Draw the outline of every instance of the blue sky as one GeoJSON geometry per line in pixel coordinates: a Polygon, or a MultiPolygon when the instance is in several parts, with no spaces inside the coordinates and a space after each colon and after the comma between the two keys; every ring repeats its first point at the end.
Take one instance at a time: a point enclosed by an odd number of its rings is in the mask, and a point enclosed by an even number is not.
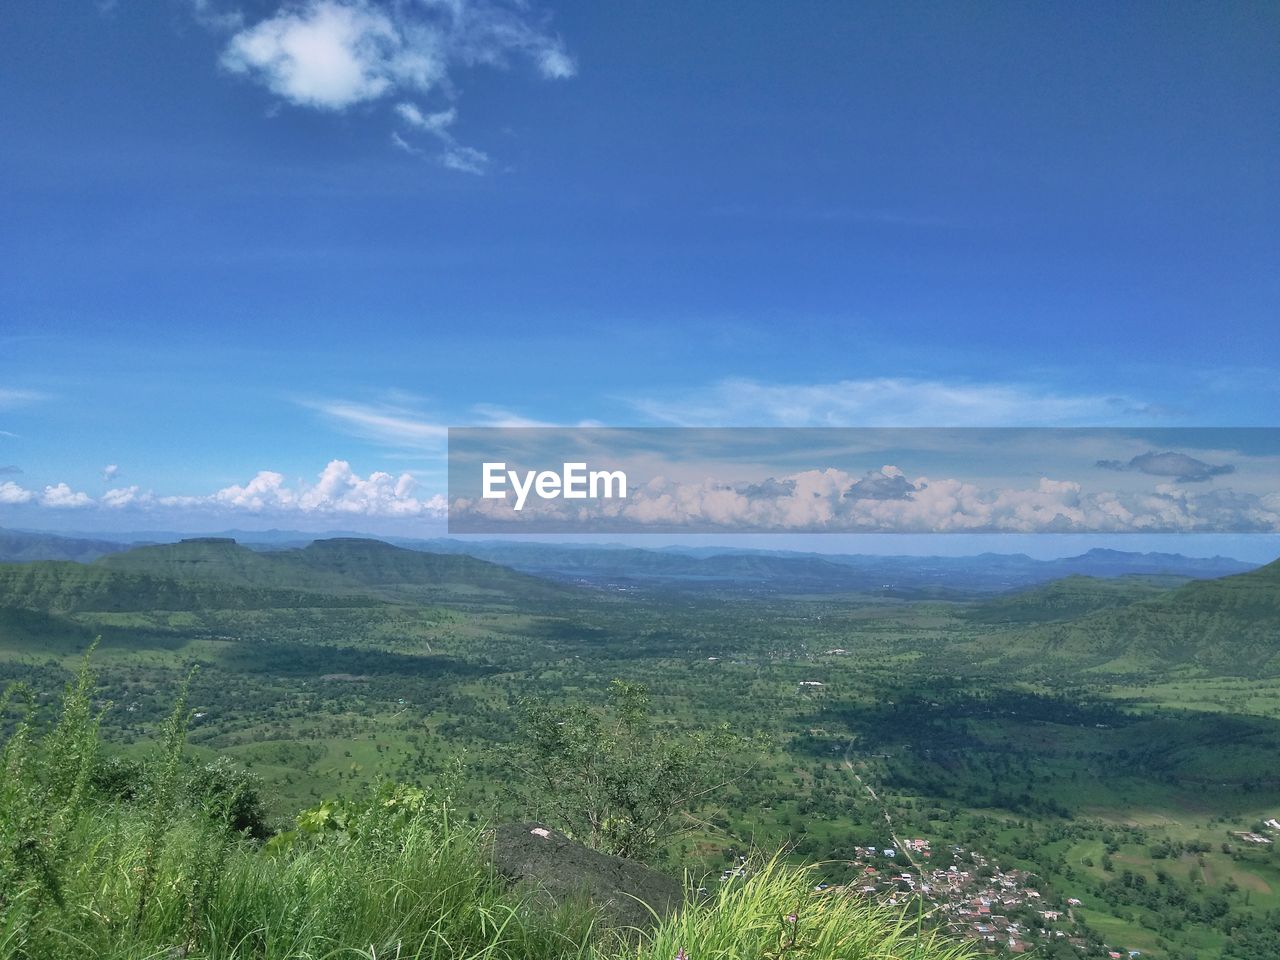
{"type": "Polygon", "coordinates": [[[1280,268],[1279,10],[1273,4],[1151,5],[529,2],[122,0],[19,5],[4,11],[0,39],[0,525],[87,530],[222,525],[425,530],[425,506],[444,486],[442,429],[462,424],[1143,426],[1274,425],[1280,420],[1280,268]],[[265,471],[299,494],[292,506],[255,501],[251,483],[265,471]]]}

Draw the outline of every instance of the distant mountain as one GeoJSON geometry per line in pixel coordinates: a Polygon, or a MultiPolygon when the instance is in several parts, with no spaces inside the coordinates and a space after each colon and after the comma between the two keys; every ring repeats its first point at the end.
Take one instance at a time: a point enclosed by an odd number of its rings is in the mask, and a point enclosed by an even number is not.
{"type": "Polygon", "coordinates": [[[379,593],[405,599],[430,600],[447,596],[458,599],[468,596],[536,600],[567,599],[572,592],[558,584],[471,556],[427,553],[398,547],[382,541],[362,538],[336,538],[316,541],[304,548],[260,555],[270,562],[327,576],[333,576],[379,593]]]}
{"type": "Polygon", "coordinates": [[[105,540],[74,538],[45,533],[37,533],[0,529],[0,563],[20,563],[51,560],[72,561],[86,563],[108,554],[128,549],[128,545],[105,540]]]}
{"type": "Polygon", "coordinates": [[[310,607],[340,607],[372,602],[358,597],[221,582],[150,576],[95,563],[87,565],[63,561],[42,561],[33,563],[0,565],[0,607],[63,614],[91,612],[180,611],[275,609],[310,607]]]}
{"type": "Polygon", "coordinates": [[[1051,561],[1040,561],[1043,565],[1042,570],[1055,576],[1080,575],[1097,577],[1171,575],[1202,579],[1209,579],[1241,573],[1256,569],[1257,565],[1225,557],[1197,558],[1167,553],[1136,553],[1099,548],[1095,548],[1079,556],[1051,561]]]}
{"type": "Polygon", "coordinates": [[[606,586],[763,591],[783,593],[858,593],[909,599],[935,597],[960,599],[1002,593],[1074,575],[1108,578],[1132,576],[1219,577],[1248,571],[1255,565],[1228,558],[1192,558],[1171,554],[1094,550],[1077,557],[1045,561],[1018,554],[985,554],[967,557],[938,557],[826,554],[717,548],[667,548],[651,550],[616,545],[566,544],[524,541],[464,541],[440,539],[425,541],[399,541],[406,547],[475,556],[534,575],[606,586]]]}
{"type": "Polygon", "coordinates": [[[988,637],[988,642],[1008,650],[1023,650],[1040,661],[1064,660],[1121,670],[1184,666],[1211,670],[1220,674],[1280,676],[1280,560],[1250,572],[1214,580],[1194,581],[1150,598],[1095,611],[1073,618],[988,637]]]}
{"type": "Polygon", "coordinates": [[[177,543],[144,547],[105,557],[93,564],[112,570],[163,578],[221,583],[232,586],[302,591],[340,596],[358,594],[382,599],[421,602],[460,601],[468,598],[511,601],[543,601],[567,597],[568,588],[468,556],[432,554],[405,549],[381,541],[359,538],[342,538],[314,541],[305,547],[270,551],[253,550],[227,538],[203,537],[186,539],[177,543]]]}
{"type": "Polygon", "coordinates": [[[67,538],[94,539],[122,544],[126,546],[142,544],[175,543],[185,539],[209,538],[218,539],[233,539],[242,545],[253,547],[262,546],[304,546],[312,540],[339,537],[367,537],[362,533],[338,530],[318,531],[305,531],[273,528],[264,530],[231,529],[214,531],[139,530],[135,531],[61,532],[57,535],[67,538]]]}
{"type": "Polygon", "coordinates": [[[437,540],[415,542],[415,548],[447,551],[478,557],[533,575],[605,587],[644,587],[692,590],[719,589],[780,592],[864,592],[883,587],[880,575],[863,576],[821,555],[779,555],[752,553],[731,553],[702,557],[622,546],[562,545],[549,543],[488,541],[472,542],[437,540]]]}
{"type": "MultiPolygon", "coordinates": [[[[162,577],[207,577],[242,585],[339,592],[377,588],[381,593],[412,599],[479,589],[520,598],[546,594],[546,587],[509,579],[511,570],[537,578],[609,588],[666,590],[836,594],[848,593],[909,599],[932,598],[966,599],[1004,593],[1076,575],[1108,579],[1133,576],[1220,577],[1248,571],[1255,565],[1224,557],[1192,558],[1170,553],[1138,553],[1097,548],[1075,557],[1045,561],[1018,554],[984,554],[966,557],[847,555],[709,547],[645,549],[617,544],[583,544],[530,541],[397,540],[394,545],[375,539],[343,535],[318,540],[300,531],[274,530],[195,538],[143,547],[49,535],[0,531],[0,563],[51,559],[88,561],[121,556],[120,568],[162,577]],[[507,574],[461,563],[464,557],[508,568],[507,574]],[[451,561],[410,561],[402,554],[449,556],[451,561]],[[339,546],[312,548],[313,543],[339,546]]],[[[151,534],[157,541],[179,535],[151,534]]]]}
{"type": "Polygon", "coordinates": [[[278,562],[280,555],[252,550],[229,538],[199,537],[182,540],[177,543],[145,546],[101,558],[93,565],[116,571],[169,579],[194,580],[244,587],[289,588],[302,591],[348,594],[356,591],[354,585],[341,577],[278,562]]]}

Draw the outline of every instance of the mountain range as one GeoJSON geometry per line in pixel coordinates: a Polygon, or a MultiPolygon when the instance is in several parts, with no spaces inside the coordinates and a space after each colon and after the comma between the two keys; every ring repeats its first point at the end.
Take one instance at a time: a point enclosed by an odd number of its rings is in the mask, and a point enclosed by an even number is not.
{"type": "MultiPolygon", "coordinates": [[[[967,558],[834,556],[741,552],[724,554],[534,543],[431,541],[408,547],[365,538],[333,538],[281,549],[252,549],[229,538],[205,537],[107,551],[90,562],[38,559],[0,564],[0,636],[6,624],[30,623],[30,616],[63,618],[88,613],[117,616],[130,612],[272,610],[280,617],[301,609],[492,606],[560,617],[593,597],[648,604],[690,591],[740,595],[814,595],[944,599],[972,634],[975,659],[1031,665],[1141,671],[1179,666],[1225,674],[1280,675],[1280,561],[1252,569],[1239,561],[1099,550],[1056,561],[993,554],[967,558]]],[[[27,558],[58,552],[86,556],[101,548],[92,541],[45,537],[34,540],[8,536],[0,541],[27,558]]]]}

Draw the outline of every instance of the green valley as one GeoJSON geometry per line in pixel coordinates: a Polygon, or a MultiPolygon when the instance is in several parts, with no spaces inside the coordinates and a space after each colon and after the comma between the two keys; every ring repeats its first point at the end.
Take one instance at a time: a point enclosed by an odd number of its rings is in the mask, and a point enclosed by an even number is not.
{"type": "Polygon", "coordinates": [[[921,897],[936,925],[998,951],[1030,949],[1040,956],[1087,956],[1121,948],[1168,959],[1280,957],[1280,866],[1268,821],[1280,812],[1280,564],[1206,581],[1158,570],[1099,577],[1075,575],[998,594],[986,585],[927,590],[837,589],[826,561],[782,556],[732,558],[693,585],[641,579],[646,567],[690,576],[692,560],[634,550],[634,579],[617,581],[628,558],[600,550],[609,570],[599,579],[578,573],[537,576],[455,551],[432,553],[359,539],[332,539],[297,548],[255,551],[225,539],[199,539],[110,553],[88,563],[45,561],[0,565],[0,679],[25,681],[50,705],[95,636],[104,737],[125,758],[159,730],[191,665],[189,751],[200,762],[223,755],[261,779],[272,829],[289,829],[292,815],[329,797],[357,798],[376,781],[434,784],[461,758],[456,802],[479,821],[550,815],[517,802],[507,762],[525,702],[603,704],[614,678],[645,685],[658,723],[673,730],[711,730],[722,724],[755,740],[752,773],[709,795],[660,855],[666,869],[704,875],[715,888],[742,851],[785,849],[796,863],[820,863],[821,882],[900,906],[921,897]],[[965,872],[968,887],[946,879],[965,872]]]}

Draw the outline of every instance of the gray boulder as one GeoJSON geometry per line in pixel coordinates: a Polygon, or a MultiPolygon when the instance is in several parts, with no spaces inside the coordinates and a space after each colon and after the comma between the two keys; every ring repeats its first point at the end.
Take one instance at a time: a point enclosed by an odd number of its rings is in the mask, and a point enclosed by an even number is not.
{"type": "Polygon", "coordinates": [[[603,922],[610,927],[649,929],[657,923],[649,908],[660,917],[667,917],[683,903],[684,891],[681,883],[645,865],[595,851],[540,823],[527,822],[501,825],[495,829],[492,856],[495,869],[514,884],[526,886],[555,905],[585,900],[600,910],[603,922]]]}

